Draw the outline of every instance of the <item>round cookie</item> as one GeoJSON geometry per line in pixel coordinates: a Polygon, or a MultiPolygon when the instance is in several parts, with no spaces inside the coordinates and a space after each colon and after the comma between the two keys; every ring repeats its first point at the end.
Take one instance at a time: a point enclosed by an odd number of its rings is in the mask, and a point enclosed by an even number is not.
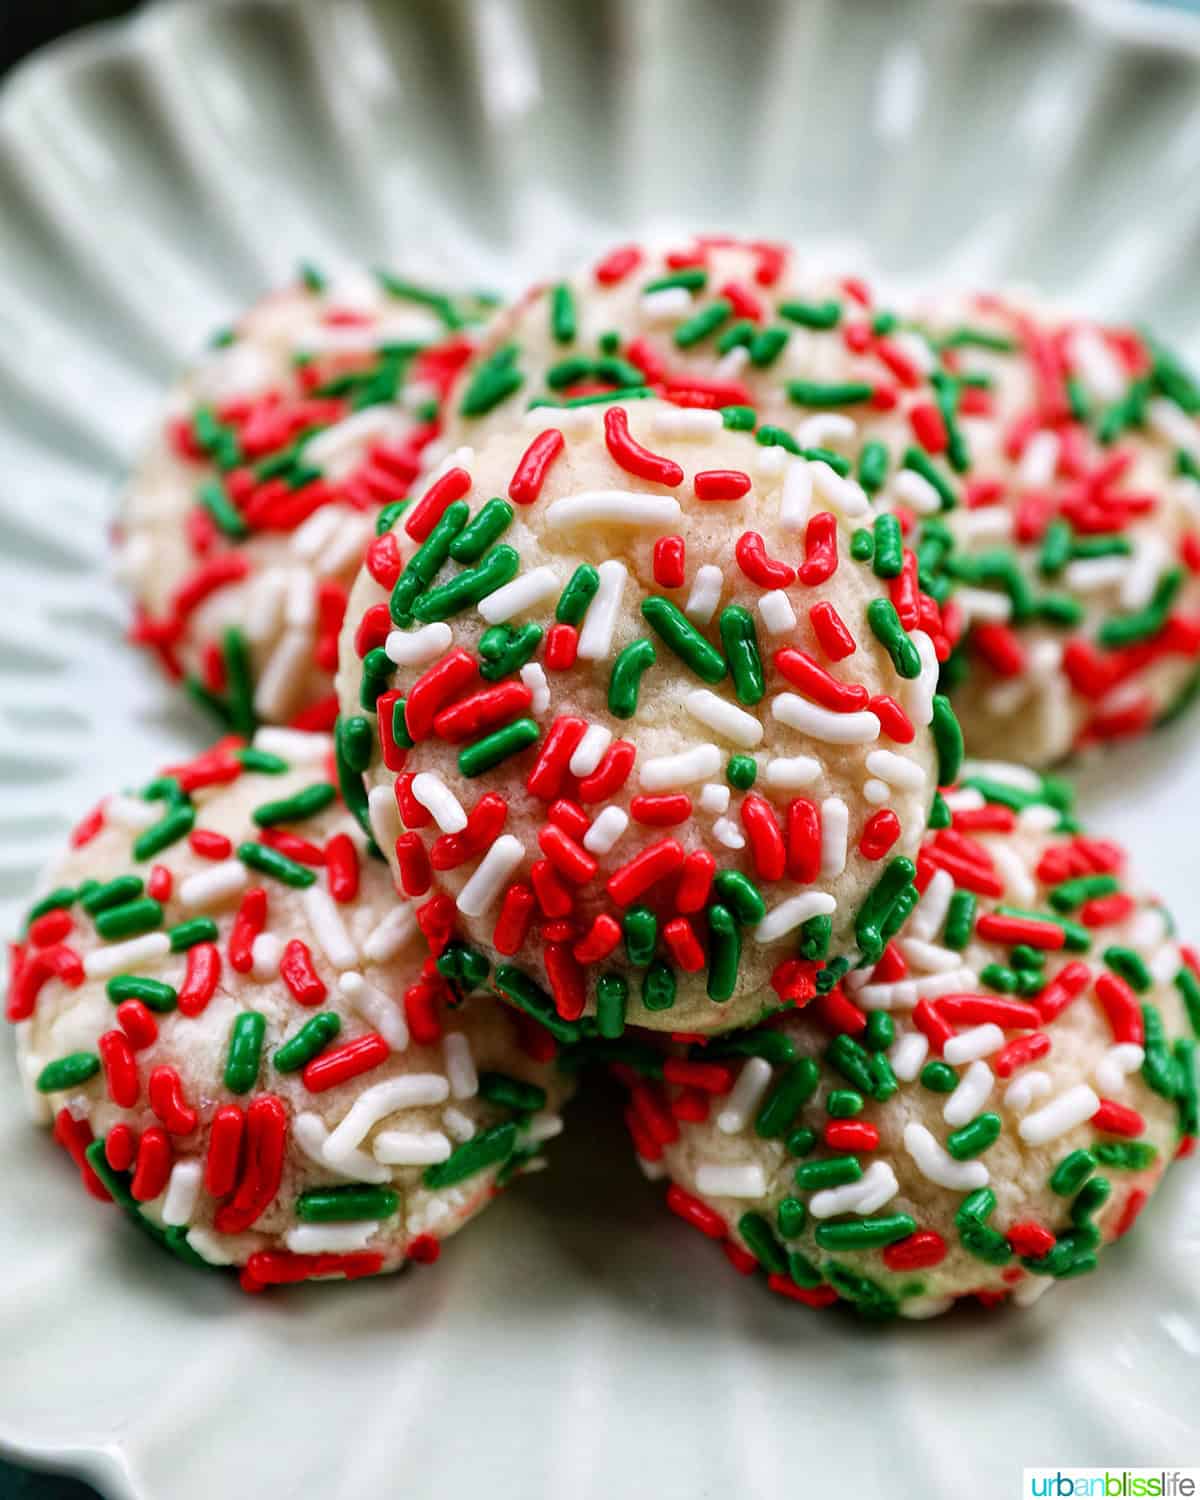
{"type": "Polygon", "coordinates": [[[75,1159],[92,1194],[117,1200],[157,1240],[189,1263],[241,1267],[246,1290],[318,1277],[371,1275],[437,1256],[440,1242],[476,1214],[561,1126],[557,1111],[568,1091],[546,1032],[486,995],[463,995],[429,966],[411,909],[397,900],[386,865],[365,854],[365,840],[328,780],[329,736],[268,728],[250,750],[227,741],[133,793],[108,797],[77,830],[15,948],[7,1011],[17,1028],[19,1062],[33,1111],[75,1159]]]}
{"type": "Polygon", "coordinates": [[[517,429],[457,458],[372,549],[352,593],[341,645],[339,746],[349,800],[365,771],[359,807],[436,945],[456,930],[469,946],[441,958],[493,986],[572,1036],[586,1015],[612,1036],[629,1020],[661,1030],[716,1031],[747,1023],[811,990],[816,959],[860,951],[870,959],[913,898],[910,875],[938,782],[951,779],[960,745],[952,712],[934,692],[940,629],[937,607],[917,591],[914,560],[891,516],[862,527],[863,500],[830,469],[815,481],[808,463],[727,426],[722,414],[642,401],[529,414],[517,429]]]}
{"type": "Polygon", "coordinates": [[[1124,853],[1106,841],[1080,836],[1059,809],[1059,790],[1021,767],[973,767],[944,800],[954,822],[930,832],[919,859],[920,904],[874,970],[851,975],[846,985],[758,1029],[668,1057],[649,1044],[584,1042],[575,1062],[608,1054],[632,1091],[627,1121],[648,1174],[671,1177],[668,1205],[706,1234],[721,1240],[739,1271],[766,1270],[772,1290],[817,1306],[843,1298],[871,1316],[933,1317],[962,1296],[1027,1305],[1057,1281],[1091,1271],[1103,1246],[1127,1232],[1175,1154],[1190,1150],[1197,1128],[1194,1032],[1200,1031],[1200,961],[1176,942],[1167,913],[1126,880],[1124,853]]]}
{"type": "Polygon", "coordinates": [[[960,423],[968,463],[961,476],[958,508],[923,524],[922,575],[940,597],[954,589],[950,619],[962,640],[944,673],[971,752],[1048,765],[1075,750],[1144,732],[1182,708],[1200,682],[1200,389],[1171,353],[1142,335],[1035,308],[1020,300],[980,295],[941,301],[919,314],[952,377],[973,393],[973,412],[960,423]]]}
{"type": "Polygon", "coordinates": [[[368,544],[378,507],[406,495],[425,445],[436,432],[438,399],[469,347],[462,328],[479,310],[470,300],[460,304],[382,272],[330,281],[307,269],[297,284],[266,297],[214,340],[208,351],[172,391],[161,423],[126,490],[117,527],[117,566],[136,599],[132,639],[153,649],[172,677],[185,680],[195,696],[243,735],[260,720],[328,730],[332,723],[331,683],[346,592],[368,544]]]}

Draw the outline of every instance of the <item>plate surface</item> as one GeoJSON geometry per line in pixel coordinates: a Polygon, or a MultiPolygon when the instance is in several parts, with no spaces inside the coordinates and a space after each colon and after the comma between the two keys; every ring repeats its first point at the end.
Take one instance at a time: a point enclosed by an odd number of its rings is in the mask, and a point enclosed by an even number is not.
{"type": "MultiPolygon", "coordinates": [[[[116,480],[154,415],[162,382],[205,334],[304,255],[324,264],[387,258],[409,270],[509,290],[614,238],[654,227],[736,228],[847,245],[898,276],[1032,280],[1097,312],[1152,320],[1193,356],[1200,352],[1200,202],[1193,188],[1200,133],[1200,29],[1185,17],[1030,0],[569,0],[341,0],[285,5],[235,2],[156,7],[134,25],[57,47],[17,73],[0,98],[0,922],[10,933],[28,886],[74,816],[105,790],[204,740],[205,730],[123,643],[124,605],[105,575],[105,538],[116,480]]],[[[55,1149],[20,1117],[7,1042],[1,1059],[0,1446],[27,1459],[78,1467],[114,1496],[167,1500],[270,1494],[314,1500],[490,1494],[492,1498],[810,1494],[1016,1495],[1022,1464],[1164,1464],[1195,1462],[1200,1351],[1200,1173],[1177,1171],[1139,1234],[1109,1255],[1106,1271],[1009,1318],[965,1311],[941,1323],[877,1330],[787,1305],[731,1275],[718,1251],[668,1215],[633,1166],[604,1091],[579,1103],[549,1175],[520,1185],[432,1267],[402,1278],[247,1299],[229,1282],[178,1267],[82,1194],[55,1149]]],[[[1194,719],[1083,772],[1083,808],[1097,829],[1127,841],[1190,933],[1200,934],[1195,833],[1200,791],[1194,719]]]]}

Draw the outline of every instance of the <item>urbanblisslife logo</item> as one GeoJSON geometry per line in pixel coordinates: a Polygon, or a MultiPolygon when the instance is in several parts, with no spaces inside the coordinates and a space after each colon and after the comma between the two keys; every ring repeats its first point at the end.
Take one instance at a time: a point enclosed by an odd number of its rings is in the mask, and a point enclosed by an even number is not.
{"type": "Polygon", "coordinates": [[[1191,1500],[1200,1495],[1200,1468],[1025,1468],[1021,1500],[1077,1500],[1081,1497],[1102,1497],[1106,1500],[1139,1500],[1142,1496],[1154,1500],[1191,1500]]]}

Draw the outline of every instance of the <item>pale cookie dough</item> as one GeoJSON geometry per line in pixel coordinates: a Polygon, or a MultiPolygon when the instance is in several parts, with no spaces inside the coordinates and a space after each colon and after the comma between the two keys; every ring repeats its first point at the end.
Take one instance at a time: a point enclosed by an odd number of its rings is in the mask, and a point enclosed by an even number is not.
{"type": "Polygon", "coordinates": [[[968,764],[962,783],[944,798],[954,823],[929,833],[919,860],[920,903],[873,971],[854,973],[843,987],[759,1029],[666,1058],[662,1050],[629,1042],[581,1044],[576,1061],[608,1055],[632,1090],[627,1120],[647,1172],[671,1178],[668,1205],[725,1247],[738,1270],[765,1269],[773,1290],[816,1306],[844,1298],[872,1316],[933,1317],[964,1296],[1027,1305],[1060,1280],[1092,1271],[1103,1246],[1127,1232],[1175,1154],[1190,1151],[1197,1128],[1194,1033],[1200,1028],[1200,985],[1196,954],[1179,946],[1165,911],[1126,880],[1124,853],[1109,842],[1069,832],[1058,789],[1023,768],[968,764]]]}
{"type": "Polygon", "coordinates": [[[1021,299],[979,295],[937,301],[918,313],[968,409],[957,422],[962,460],[955,509],[923,523],[922,578],[943,599],[954,590],[946,618],[962,641],[943,674],[971,751],[1046,766],[1077,750],[1144,733],[1184,707],[1200,682],[1200,388],[1169,352],[1145,336],[1039,308],[1021,299]]]}
{"type": "Polygon", "coordinates": [[[568,1092],[546,1033],[487,995],[461,996],[429,963],[413,914],[396,896],[386,865],[365,853],[365,840],[328,781],[329,737],[268,728],[249,752],[225,742],[136,792],[108,797],[79,828],[31,913],[15,955],[7,1012],[17,1026],[19,1065],[33,1112],[75,1159],[90,1190],[120,1202],[152,1236],[188,1262],[240,1267],[246,1289],[318,1277],[371,1275],[437,1256],[440,1242],[484,1208],[508,1178],[536,1160],[539,1144],[560,1130],[559,1107],[568,1092]]]}
{"type": "Polygon", "coordinates": [[[425,444],[435,435],[437,405],[448,380],[470,347],[463,330],[480,309],[469,298],[458,302],[383,273],[328,280],[308,269],[299,283],[265,298],[215,339],[207,352],[171,393],[162,422],[125,491],[117,531],[117,568],[135,598],[132,638],[154,650],[167,671],[239,733],[251,733],[257,720],[328,730],[337,640],[348,586],[372,537],[379,507],[406,496],[425,444]]]}
{"type": "Polygon", "coordinates": [[[912,901],[912,864],[939,781],[952,778],[960,742],[948,704],[936,696],[938,608],[916,590],[915,563],[890,515],[869,524],[860,487],[726,425],[720,413],[642,401],[528,414],[513,432],[453,456],[372,554],[353,589],[341,645],[339,750],[348,798],[365,771],[358,807],[411,899],[423,903],[427,932],[468,940],[457,959],[504,994],[574,1036],[586,1014],[611,1036],[628,1020],[657,1029],[719,1031],[759,1019],[769,1007],[811,992],[813,967],[793,960],[851,953],[869,962],[912,901]]]}

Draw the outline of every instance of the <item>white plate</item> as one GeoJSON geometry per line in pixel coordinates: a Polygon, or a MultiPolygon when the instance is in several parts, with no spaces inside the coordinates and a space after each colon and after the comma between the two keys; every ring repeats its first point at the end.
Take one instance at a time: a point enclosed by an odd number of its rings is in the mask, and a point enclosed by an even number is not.
{"type": "MultiPolygon", "coordinates": [[[[1051,3],[739,0],[480,0],[480,4],[314,0],[311,5],[178,4],[51,51],[14,76],[0,99],[0,882],[6,931],[36,869],[74,815],[104,790],[202,738],[203,729],[122,641],[124,607],[104,575],[104,536],[115,478],[152,416],[161,381],[205,333],[298,260],[379,259],[508,289],[618,235],[671,224],[857,241],[894,273],[1034,279],[1101,312],[1151,317],[1183,348],[1200,348],[1199,38],[1187,17],[1051,3]]],[[[114,1495],[159,1500],[268,1495],[308,1500],[386,1496],[509,1499],[790,1494],[1013,1496],[1024,1464],[1172,1464],[1195,1461],[1200,1340],[1200,1177],[1177,1171],[1137,1236],[1109,1254],[1104,1272],[1011,1317],[965,1312],[935,1325],[878,1329],[793,1307],[730,1274],[718,1250],[671,1218],[634,1169],[603,1094],[582,1103],[550,1175],[521,1185],[431,1267],[397,1280],[244,1298],[230,1281],[178,1267],[83,1194],[53,1147],[21,1120],[6,1056],[0,1104],[0,1444],[19,1456],[80,1467],[114,1495]]],[[[1195,831],[1200,792],[1195,717],[1144,747],[1128,747],[1085,776],[1085,807],[1097,827],[1129,841],[1191,932],[1200,933],[1195,831]]]]}

